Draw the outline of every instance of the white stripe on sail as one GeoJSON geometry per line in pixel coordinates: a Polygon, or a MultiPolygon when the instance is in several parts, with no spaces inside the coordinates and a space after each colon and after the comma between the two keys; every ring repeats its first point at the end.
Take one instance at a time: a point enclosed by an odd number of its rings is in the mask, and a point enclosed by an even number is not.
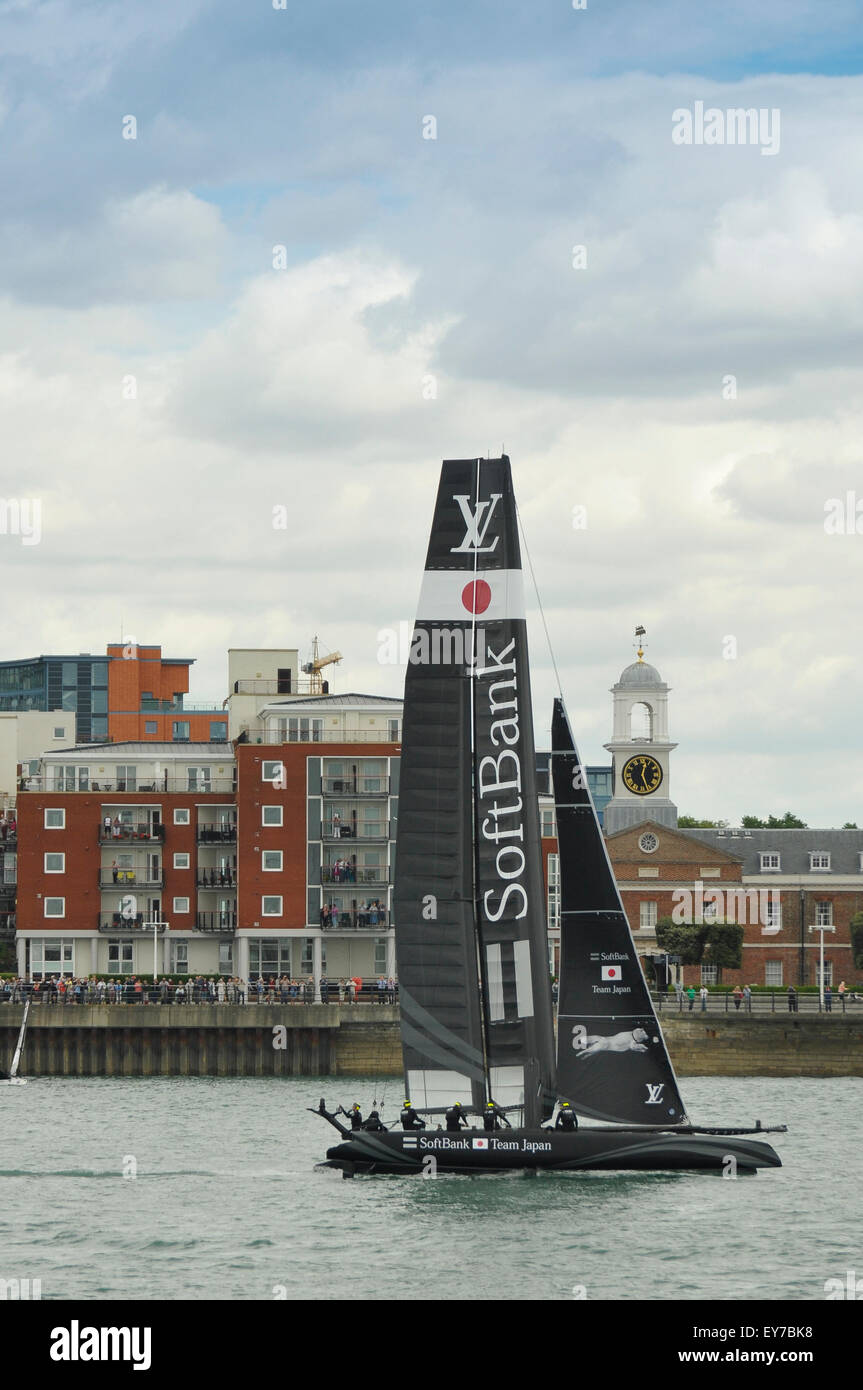
{"type": "Polygon", "coordinates": [[[491,1096],[497,1104],[504,1108],[524,1105],[524,1068],[515,1066],[492,1066],[490,1070],[490,1080],[491,1096]]]}
{"type": "Polygon", "coordinates": [[[469,570],[425,570],[416,616],[418,621],[457,622],[470,622],[475,619],[478,624],[488,621],[525,618],[522,570],[486,570],[478,569],[474,572],[469,570]]]}
{"type": "Polygon", "coordinates": [[[530,942],[526,940],[520,940],[513,943],[514,956],[517,1012],[519,1018],[526,1018],[534,1016],[534,1008],[531,971],[530,942]]]}
{"type": "Polygon", "coordinates": [[[486,952],[487,969],[486,974],[489,1008],[489,1016],[490,1022],[498,1022],[505,1018],[504,994],[503,985],[501,949],[500,944],[488,945],[486,952]]]}
{"type": "Polygon", "coordinates": [[[472,1087],[470,1078],[456,1072],[436,1069],[424,1070],[410,1070],[406,1073],[407,1087],[412,1104],[418,1111],[428,1107],[452,1106],[455,1101],[459,1101],[464,1105],[470,1105],[472,1096],[472,1087]]]}

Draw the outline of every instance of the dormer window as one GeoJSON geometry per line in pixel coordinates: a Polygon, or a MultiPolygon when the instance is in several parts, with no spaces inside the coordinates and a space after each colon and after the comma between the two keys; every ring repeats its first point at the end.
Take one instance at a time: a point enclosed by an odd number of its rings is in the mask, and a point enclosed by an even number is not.
{"type": "Polygon", "coordinates": [[[781,866],[780,854],[777,852],[762,852],[760,855],[760,867],[761,871],[779,871],[781,866]]]}
{"type": "Polygon", "coordinates": [[[810,871],[829,871],[831,866],[830,861],[831,857],[829,852],[814,852],[810,854],[810,871]]]}

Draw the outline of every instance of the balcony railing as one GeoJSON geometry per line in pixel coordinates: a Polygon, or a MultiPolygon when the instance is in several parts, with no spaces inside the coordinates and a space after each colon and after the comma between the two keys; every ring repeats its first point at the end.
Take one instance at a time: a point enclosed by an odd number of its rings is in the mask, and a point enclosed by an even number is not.
{"type": "Polygon", "coordinates": [[[236,741],[241,744],[280,745],[298,743],[346,744],[369,744],[390,745],[395,754],[400,753],[401,731],[391,733],[385,728],[368,730],[346,729],[331,727],[314,730],[283,731],[265,726],[243,726],[236,741]]]}
{"type": "Polygon", "coordinates": [[[108,845],[131,841],[163,842],[165,837],[165,826],[161,823],[135,822],[127,823],[123,822],[118,827],[112,826],[110,830],[103,823],[99,823],[98,840],[100,845],[108,845]]]}
{"type": "Polygon", "coordinates": [[[324,778],[322,782],[322,790],[325,797],[337,796],[342,797],[363,798],[389,796],[390,780],[387,776],[366,775],[361,772],[356,775],[350,774],[337,778],[324,778]]]}
{"type": "Polygon", "coordinates": [[[207,932],[220,932],[233,931],[237,924],[237,913],[232,911],[213,911],[209,912],[200,912],[196,914],[196,930],[207,932]]]}
{"type": "MultiPolygon", "coordinates": [[[[146,913],[140,912],[131,915],[127,915],[120,912],[115,912],[107,915],[103,913],[98,916],[98,931],[108,933],[129,933],[148,934],[152,936],[154,929],[153,922],[146,913]]],[[[159,923],[158,934],[163,934],[167,929],[167,923],[159,923]]]]}
{"type": "Polygon", "coordinates": [[[389,925],[386,910],[382,909],[376,913],[367,911],[359,912],[340,912],[336,916],[321,914],[321,925],[324,930],[377,930],[385,929],[389,925]]]}
{"type": "Polygon", "coordinates": [[[320,693],[320,687],[310,681],[302,681],[291,678],[290,680],[274,678],[268,679],[243,679],[235,681],[233,687],[233,693],[241,695],[272,695],[285,696],[310,695],[320,693]]]}
{"type": "Polygon", "coordinates": [[[0,852],[6,850],[17,851],[17,828],[13,831],[7,830],[6,836],[0,836],[0,852]]]}
{"type": "Polygon", "coordinates": [[[224,843],[236,842],[237,834],[237,828],[236,823],[223,823],[199,823],[196,828],[197,844],[224,843]]]}
{"type": "Polygon", "coordinates": [[[321,869],[320,880],[322,884],[343,884],[377,886],[386,887],[389,881],[389,865],[369,866],[363,866],[350,864],[341,868],[331,865],[324,865],[321,869]]]}
{"type": "Polygon", "coordinates": [[[216,870],[206,871],[199,869],[196,875],[196,886],[200,889],[226,889],[237,890],[237,878],[236,871],[232,869],[223,871],[216,870]]]}
{"type": "Polygon", "coordinates": [[[390,822],[385,820],[375,822],[365,821],[360,822],[342,821],[337,827],[330,821],[324,822],[321,827],[321,838],[328,842],[348,839],[365,841],[372,840],[386,840],[390,838],[390,822]]]}
{"type": "Polygon", "coordinates": [[[155,875],[146,869],[128,869],[108,870],[102,868],[99,873],[99,886],[102,891],[117,889],[123,891],[129,887],[142,888],[163,888],[165,883],[164,874],[160,871],[155,875]]]}

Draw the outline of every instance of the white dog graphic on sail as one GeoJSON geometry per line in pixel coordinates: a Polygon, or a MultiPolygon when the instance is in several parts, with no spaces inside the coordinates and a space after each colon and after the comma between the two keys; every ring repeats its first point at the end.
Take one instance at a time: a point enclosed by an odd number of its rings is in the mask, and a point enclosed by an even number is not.
{"type": "Polygon", "coordinates": [[[587,1034],[583,1026],[580,1025],[573,1029],[573,1046],[581,1059],[595,1055],[601,1052],[621,1053],[630,1051],[647,1052],[647,1034],[644,1029],[639,1027],[630,1031],[623,1031],[607,1037],[587,1034]]]}

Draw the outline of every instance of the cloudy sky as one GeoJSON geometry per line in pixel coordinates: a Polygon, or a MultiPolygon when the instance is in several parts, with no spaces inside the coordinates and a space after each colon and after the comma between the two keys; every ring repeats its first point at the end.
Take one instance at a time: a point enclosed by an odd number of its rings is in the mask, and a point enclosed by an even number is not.
{"type": "MultiPolygon", "coordinates": [[[[412,619],[441,458],[507,451],[570,715],[587,761],[607,761],[612,682],[630,659],[635,624],[648,627],[648,656],[671,686],[672,795],[682,812],[729,817],[794,809],[813,826],[863,820],[861,745],[863,476],[861,292],[863,288],[863,50],[857,1],[773,0],[694,4],[637,0],[470,0],[429,3],[274,0],[8,0],[0,5],[0,381],[2,498],[40,501],[41,542],[0,534],[5,592],[2,657],[93,650],[127,634],[196,660],[190,699],[223,698],[228,646],[297,646],[305,659],[313,635],[346,654],[333,688],[399,695],[403,670],[378,663],[379,631],[412,619]],[[675,144],[674,113],[696,107],[761,111],[772,142],[675,144]],[[824,528],[832,498],[859,515],[860,532],[824,528]],[[272,526],[277,506],[288,507],[287,529],[272,526]]],[[[543,743],[555,680],[539,620],[530,628],[538,742],[543,743]]]]}

